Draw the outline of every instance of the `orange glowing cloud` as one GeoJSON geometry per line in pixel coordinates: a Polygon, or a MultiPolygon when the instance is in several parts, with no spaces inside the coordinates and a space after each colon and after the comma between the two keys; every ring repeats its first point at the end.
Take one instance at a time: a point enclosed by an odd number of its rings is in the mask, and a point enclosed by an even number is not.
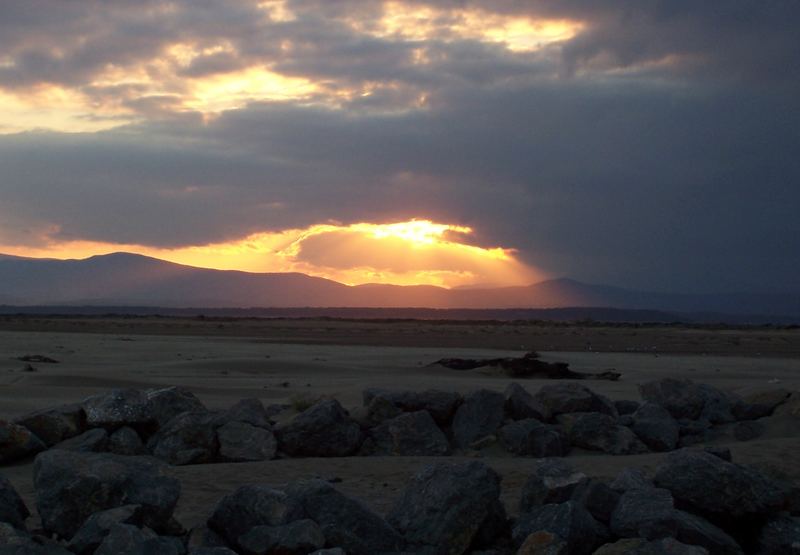
{"type": "Polygon", "coordinates": [[[471,228],[423,220],[412,220],[387,224],[359,223],[349,225],[321,224],[306,228],[254,234],[238,240],[228,242],[168,249],[137,245],[80,241],[56,242],[37,248],[0,245],[0,252],[21,256],[58,258],[80,258],[117,251],[132,252],[199,267],[257,272],[300,272],[349,284],[388,283],[403,285],[431,285],[454,287],[479,284],[496,286],[528,284],[545,278],[542,273],[518,260],[514,250],[500,247],[488,248],[470,244],[464,241],[472,232],[471,228]]]}

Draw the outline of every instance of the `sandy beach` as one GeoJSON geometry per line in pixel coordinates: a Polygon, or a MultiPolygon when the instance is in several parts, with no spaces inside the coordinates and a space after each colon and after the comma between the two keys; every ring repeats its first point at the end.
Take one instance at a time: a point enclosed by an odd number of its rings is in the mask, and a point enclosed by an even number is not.
{"type": "MultiPolygon", "coordinates": [[[[524,351],[496,348],[498,340],[483,340],[480,325],[460,326],[472,346],[426,346],[425,325],[390,346],[363,333],[363,323],[354,324],[344,344],[300,343],[270,337],[232,336],[227,333],[183,335],[174,327],[167,333],[139,333],[102,332],[94,323],[87,324],[88,331],[0,331],[0,418],[10,418],[37,409],[80,400],[92,394],[123,387],[143,388],[176,385],[188,387],[211,409],[226,408],[245,397],[257,397],[267,405],[332,395],[348,409],[361,405],[361,391],[368,387],[421,390],[431,388],[467,392],[480,387],[502,391],[512,380],[491,368],[457,372],[430,363],[444,357],[483,357],[518,356],[524,351]],[[59,363],[34,363],[35,372],[23,372],[19,357],[32,354],[46,355],[59,363]],[[413,346],[416,337],[423,346],[413,346]]],[[[171,467],[170,472],[181,480],[183,489],[176,516],[188,528],[202,523],[217,499],[244,483],[284,484],[294,479],[315,476],[340,479],[337,488],[361,498],[380,512],[385,512],[413,474],[434,457],[370,457],[345,457],[271,460],[266,462],[171,467]]],[[[587,381],[582,383],[613,399],[639,399],[638,384],[663,377],[687,378],[739,393],[779,387],[800,390],[800,360],[796,356],[669,353],[661,346],[659,354],[634,352],[541,351],[544,361],[567,361],[573,370],[595,372],[613,368],[622,373],[620,381],[587,381]]],[[[759,439],[741,443],[728,434],[713,443],[729,446],[737,462],[747,463],[800,480],[800,440],[796,418],[775,416],[764,419],[768,431],[759,439]]],[[[475,453],[503,476],[503,497],[510,512],[514,512],[531,460],[513,456],[498,446],[475,453]]],[[[591,476],[614,476],[627,465],[652,469],[664,455],[611,456],[575,450],[568,460],[591,476]]],[[[30,508],[35,508],[31,459],[2,468],[3,473],[12,481],[30,508]]],[[[296,322],[290,325],[308,336],[326,334],[319,322],[305,322],[305,328],[296,322]]],[[[699,339],[711,345],[723,341],[727,332],[706,331],[699,339]]],[[[546,380],[517,380],[534,393],[546,380]]],[[[277,419],[289,419],[297,412],[289,407],[277,419]]],[[[378,324],[370,324],[377,336],[387,336],[378,324]]],[[[338,335],[344,335],[344,323],[336,323],[338,335]]],[[[573,330],[561,327],[560,334],[569,336],[573,330]]]]}

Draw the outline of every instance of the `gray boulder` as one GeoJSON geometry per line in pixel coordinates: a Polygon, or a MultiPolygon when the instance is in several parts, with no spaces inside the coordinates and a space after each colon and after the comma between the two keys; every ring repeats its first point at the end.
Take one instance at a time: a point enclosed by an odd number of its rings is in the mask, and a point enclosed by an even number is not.
{"type": "Polygon", "coordinates": [[[650,402],[645,402],[632,414],[633,422],[632,429],[638,438],[654,451],[670,451],[676,448],[679,438],[679,424],[665,408],[650,402]]]}
{"type": "Polygon", "coordinates": [[[710,553],[722,555],[743,555],[743,550],[733,538],[721,529],[699,516],[683,511],[675,510],[675,518],[677,527],[675,536],[677,540],[685,544],[702,546],[707,549],[710,553]]]}
{"type": "Polygon", "coordinates": [[[644,400],[662,406],[676,419],[686,418],[694,421],[699,418],[705,405],[705,398],[695,383],[687,379],[666,378],[645,383],[639,386],[640,394],[644,400]]]}
{"type": "Polygon", "coordinates": [[[698,384],[697,387],[704,400],[703,409],[701,413],[700,418],[706,419],[713,424],[722,424],[734,422],[737,420],[734,414],[734,407],[741,403],[741,400],[735,396],[724,392],[707,384],[698,384]]]}
{"type": "Polygon", "coordinates": [[[46,446],[38,437],[25,427],[4,420],[0,420],[0,464],[5,464],[39,452],[47,448],[46,446]]]}
{"type": "Polygon", "coordinates": [[[91,515],[74,535],[67,545],[69,550],[79,555],[91,555],[100,545],[113,527],[118,524],[127,524],[140,527],[143,521],[142,507],[138,505],[126,505],[98,512],[91,515]]]}
{"type": "Polygon", "coordinates": [[[115,524],[94,553],[98,555],[182,555],[186,552],[183,544],[178,538],[170,537],[159,537],[153,531],[126,524],[115,524]]]}
{"type": "Polygon", "coordinates": [[[641,403],[631,400],[617,400],[613,402],[615,407],[617,411],[620,416],[627,415],[632,415],[640,407],[641,403]]]}
{"type": "Polygon", "coordinates": [[[18,529],[25,530],[25,520],[30,516],[30,512],[16,490],[8,479],[0,473],[0,522],[4,522],[9,524],[18,529]]]}
{"type": "Polygon", "coordinates": [[[516,555],[569,555],[569,546],[561,537],[556,534],[544,530],[531,533],[524,541],[516,552],[516,555]]]}
{"type": "Polygon", "coordinates": [[[595,548],[602,544],[606,536],[603,526],[593,518],[589,512],[579,504],[573,501],[568,501],[560,504],[550,504],[533,507],[528,512],[521,514],[515,523],[511,533],[515,545],[520,545],[533,533],[543,531],[549,532],[558,536],[567,544],[567,553],[577,555],[591,554],[595,548]]]}
{"type": "Polygon", "coordinates": [[[274,431],[281,451],[294,456],[314,456],[323,457],[351,455],[360,448],[363,438],[361,429],[336,400],[328,399],[319,402],[295,417],[290,421],[277,426],[274,431]]]}
{"type": "Polygon", "coordinates": [[[107,451],[109,439],[109,434],[105,429],[99,428],[87,430],[87,431],[77,436],[65,440],[55,445],[54,449],[83,452],[103,452],[107,451]]]}
{"type": "Polygon", "coordinates": [[[641,469],[637,468],[625,467],[610,484],[611,489],[622,492],[634,489],[651,489],[655,487],[654,483],[649,479],[641,469]]]}
{"type": "Polygon", "coordinates": [[[244,421],[231,421],[217,429],[217,437],[219,445],[219,456],[221,460],[234,462],[270,460],[275,457],[277,449],[277,442],[272,432],[268,429],[256,426],[244,421]]]}
{"type": "Polygon", "coordinates": [[[629,538],[619,540],[613,543],[605,544],[593,553],[596,555],[708,555],[709,553],[705,548],[698,546],[684,544],[672,538],[666,538],[650,541],[640,538],[629,538]]]}
{"type": "Polygon", "coordinates": [[[503,423],[505,399],[502,393],[483,389],[468,394],[454,415],[452,428],[454,441],[460,448],[467,448],[475,441],[487,436],[494,434],[503,423]]]}
{"type": "Polygon", "coordinates": [[[47,538],[40,536],[32,536],[25,531],[16,528],[5,522],[0,522],[0,555],[73,555],[72,553],[55,542],[47,538]]]}
{"type": "Polygon", "coordinates": [[[208,522],[208,526],[227,540],[231,545],[236,546],[239,538],[257,526],[280,526],[302,518],[304,514],[301,502],[283,492],[261,485],[245,485],[220,500],[213,510],[208,522]]]}
{"type": "Polygon", "coordinates": [[[535,399],[526,389],[516,382],[509,384],[504,392],[505,400],[505,409],[508,416],[514,420],[534,419],[545,422],[550,420],[551,416],[548,408],[535,399]]]}
{"type": "Polygon", "coordinates": [[[278,554],[283,555],[303,555],[321,548],[325,545],[325,537],[320,527],[313,520],[303,519],[280,526],[256,526],[240,537],[238,543],[244,555],[278,554]]]}
{"type": "Polygon", "coordinates": [[[82,402],[86,417],[87,426],[91,428],[100,427],[111,430],[124,426],[130,426],[143,427],[152,421],[152,414],[148,402],[147,393],[134,389],[116,389],[109,392],[89,397],[82,402]]]}
{"type": "Polygon", "coordinates": [[[532,466],[532,472],[522,489],[519,509],[521,514],[528,512],[537,506],[548,504],[559,504],[570,500],[576,492],[588,484],[589,480],[585,474],[577,471],[565,460],[557,458],[549,458],[535,461],[532,466]]]}
{"type": "Polygon", "coordinates": [[[271,429],[272,425],[270,419],[269,414],[260,399],[254,398],[247,398],[239,401],[221,415],[221,419],[225,422],[237,422],[246,423],[252,426],[267,429],[271,429]]]}
{"type": "Polygon", "coordinates": [[[604,396],[595,393],[583,385],[575,383],[562,383],[543,386],[534,396],[535,401],[545,407],[552,416],[569,413],[586,412],[596,412],[608,415],[614,418],[618,417],[618,413],[612,401],[604,396]]]}
{"type": "Polygon", "coordinates": [[[148,419],[155,424],[156,429],[160,429],[176,416],[185,412],[202,412],[207,410],[200,400],[185,387],[177,386],[163,388],[151,389],[144,392],[145,402],[148,419]]]}
{"type": "Polygon", "coordinates": [[[782,484],[776,482],[753,468],[728,462],[704,451],[682,449],[667,455],[657,469],[654,480],[658,487],[670,490],[676,500],[698,512],[716,516],[725,519],[729,517],[736,519],[769,515],[777,511],[785,504],[788,488],[782,484]]]}
{"type": "Polygon", "coordinates": [[[622,494],[616,507],[611,516],[610,525],[612,532],[618,537],[640,537],[650,540],[675,536],[677,529],[677,524],[672,496],[669,491],[664,489],[654,488],[650,489],[631,489],[622,494]]]}
{"type": "Polygon", "coordinates": [[[109,452],[121,455],[141,455],[146,453],[146,449],[138,433],[131,427],[125,426],[118,429],[111,434],[108,439],[108,444],[107,448],[109,452]]]}
{"type": "Polygon", "coordinates": [[[404,413],[379,425],[371,430],[362,448],[362,453],[369,455],[433,456],[450,454],[450,447],[446,437],[426,410],[410,413],[404,413]]]}
{"type": "Polygon", "coordinates": [[[753,392],[742,396],[741,402],[734,405],[733,410],[734,416],[739,420],[753,420],[772,415],[777,407],[784,403],[790,397],[791,391],[781,388],[779,389],[772,389],[753,392]]]}
{"type": "Polygon", "coordinates": [[[200,546],[202,547],[193,547],[188,550],[188,555],[237,555],[237,553],[229,548],[220,546],[214,547],[200,546]]]}
{"type": "Polygon", "coordinates": [[[593,517],[604,524],[609,525],[612,515],[618,504],[621,496],[620,492],[613,489],[606,483],[595,479],[590,479],[589,481],[578,487],[572,495],[571,499],[579,503],[587,509],[593,517]]]}
{"type": "Polygon", "coordinates": [[[432,553],[464,553],[481,534],[489,529],[499,533],[498,527],[505,525],[505,511],[499,500],[500,490],[500,478],[495,471],[477,460],[468,463],[451,464],[443,463],[427,466],[415,475],[390,512],[388,520],[416,550],[432,553]]]}
{"type": "Polygon", "coordinates": [[[66,439],[78,435],[84,431],[86,426],[86,415],[81,404],[71,404],[43,410],[32,412],[14,420],[15,423],[25,427],[38,437],[48,448],[66,439]]]}
{"type": "Polygon", "coordinates": [[[613,417],[596,412],[579,414],[572,423],[569,430],[569,438],[572,445],[581,448],[603,452],[616,455],[625,455],[643,453],[648,451],[646,445],[628,428],[618,425],[613,417]]]}
{"type": "Polygon", "coordinates": [[[90,515],[96,512],[129,504],[137,504],[142,506],[145,524],[157,530],[165,528],[169,522],[180,493],[180,484],[177,479],[165,476],[163,464],[151,457],[127,457],[104,453],[82,453],[51,449],[38,455],[34,463],[34,483],[37,499],[37,507],[44,529],[70,539],[90,515]]]}
{"type": "Polygon", "coordinates": [[[570,450],[570,443],[568,437],[557,427],[544,424],[538,420],[531,418],[519,420],[506,425],[500,429],[498,434],[501,441],[507,450],[518,455],[541,458],[546,457],[558,457],[567,455],[570,450]]]}
{"type": "Polygon", "coordinates": [[[795,517],[787,516],[777,516],[770,519],[761,530],[757,542],[757,551],[758,555],[800,555],[800,519],[795,517]]]}
{"type": "Polygon", "coordinates": [[[319,480],[292,483],[286,491],[290,498],[300,503],[306,516],[316,522],[321,528],[326,540],[326,545],[330,547],[342,547],[349,555],[367,555],[401,551],[404,544],[401,536],[382,517],[371,510],[360,501],[343,495],[327,482],[319,480]]]}
{"type": "Polygon", "coordinates": [[[455,392],[449,392],[431,389],[420,392],[414,391],[390,391],[382,389],[371,388],[363,391],[362,395],[364,407],[370,405],[374,398],[382,398],[404,412],[416,412],[422,410],[427,410],[439,426],[445,427],[449,425],[458,407],[462,401],[461,395],[455,392]]]}
{"type": "Polygon", "coordinates": [[[155,456],[173,465],[182,465],[212,462],[216,457],[219,447],[216,432],[218,422],[216,414],[208,411],[182,413],[173,418],[148,440],[147,448],[155,456]]]}
{"type": "Polygon", "coordinates": [[[752,420],[739,422],[733,426],[732,432],[735,439],[739,441],[748,441],[759,438],[765,433],[766,429],[765,425],[760,422],[752,420]]]}

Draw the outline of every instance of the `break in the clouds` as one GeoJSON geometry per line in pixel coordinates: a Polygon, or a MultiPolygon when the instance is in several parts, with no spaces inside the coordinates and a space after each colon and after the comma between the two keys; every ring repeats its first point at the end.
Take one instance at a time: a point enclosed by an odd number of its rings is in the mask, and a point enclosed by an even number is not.
{"type": "Polygon", "coordinates": [[[254,236],[275,238],[330,225],[293,252],[265,249],[263,268],[304,271],[355,282],[358,271],[369,279],[461,285],[467,282],[514,283],[546,275],[664,290],[794,289],[800,269],[800,156],[800,43],[795,34],[800,4],[788,1],[717,2],[461,1],[114,1],[11,0],[0,4],[0,246],[15,253],[65,255],[125,246],[151,253],[182,253],[247,244],[254,236]],[[448,238],[449,247],[415,257],[412,242],[387,247],[352,224],[383,224],[416,219],[473,230],[448,238]],[[505,252],[509,265],[483,264],[481,252],[505,252]]]}

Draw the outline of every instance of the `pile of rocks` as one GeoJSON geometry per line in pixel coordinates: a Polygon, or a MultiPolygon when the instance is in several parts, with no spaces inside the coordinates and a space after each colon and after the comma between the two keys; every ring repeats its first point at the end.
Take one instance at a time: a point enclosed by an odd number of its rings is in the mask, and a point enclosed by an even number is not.
{"type": "Polygon", "coordinates": [[[34,482],[42,529],[30,532],[25,528],[29,511],[9,482],[0,476],[0,553],[105,555],[123,553],[155,553],[167,555],[280,554],[385,554],[391,553],[531,555],[536,554],[750,554],[772,555],[797,553],[800,542],[800,510],[795,489],[752,468],[727,461],[729,453],[688,448],[669,453],[652,478],[635,469],[626,469],[611,482],[589,477],[575,470],[563,459],[538,459],[532,463],[532,473],[522,489],[518,516],[510,519],[500,498],[502,481],[496,472],[481,461],[427,465],[413,477],[385,517],[323,480],[298,481],[280,488],[260,484],[244,485],[218,501],[205,523],[186,531],[171,515],[181,492],[179,481],[164,475],[164,464],[154,458],[51,450],[37,456],[34,467],[34,482]]]}
{"type": "Polygon", "coordinates": [[[290,420],[277,425],[270,419],[285,409],[282,405],[265,406],[257,399],[244,399],[226,411],[209,411],[190,391],[178,387],[150,390],[116,390],[86,399],[82,403],[58,407],[26,415],[11,422],[0,421],[0,463],[12,461],[49,448],[86,452],[109,452],[121,455],[151,454],[173,465],[266,460],[276,457],[326,457],[360,455],[440,456],[480,449],[498,443],[514,455],[536,457],[566,456],[573,447],[619,455],[671,450],[712,440],[725,432],[740,440],[750,440],[762,434],[765,426],[758,419],[771,415],[783,403],[796,406],[800,399],[785,390],[774,390],[744,399],[689,380],[665,379],[643,384],[640,388],[643,401],[613,401],[576,382],[545,385],[533,394],[514,382],[502,393],[485,389],[466,394],[433,390],[419,392],[370,389],[363,391],[363,406],[348,413],[335,399],[323,399],[290,420]]]}

